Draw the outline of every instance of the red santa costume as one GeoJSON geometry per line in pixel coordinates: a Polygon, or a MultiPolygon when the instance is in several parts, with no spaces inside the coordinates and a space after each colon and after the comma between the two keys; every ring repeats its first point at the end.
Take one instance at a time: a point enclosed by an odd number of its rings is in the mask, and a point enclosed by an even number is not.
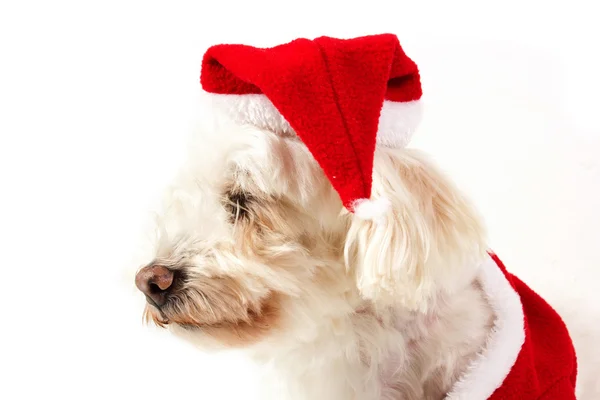
{"type": "MultiPolygon", "coordinates": [[[[340,196],[346,208],[360,218],[375,219],[388,210],[389,203],[384,199],[371,199],[373,159],[376,146],[404,147],[419,122],[422,91],[417,65],[404,53],[395,35],[385,34],[345,40],[323,37],[313,40],[301,39],[266,50],[243,45],[219,45],[211,47],[205,54],[202,66],[201,83],[220,109],[236,122],[250,124],[282,134],[295,134],[305,143],[340,196]]],[[[448,400],[535,400],[575,400],[577,362],[572,342],[561,318],[543,299],[516,277],[509,273],[496,255],[490,252],[490,259],[480,267],[480,282],[496,315],[495,324],[484,349],[447,395],[448,400]]]]}

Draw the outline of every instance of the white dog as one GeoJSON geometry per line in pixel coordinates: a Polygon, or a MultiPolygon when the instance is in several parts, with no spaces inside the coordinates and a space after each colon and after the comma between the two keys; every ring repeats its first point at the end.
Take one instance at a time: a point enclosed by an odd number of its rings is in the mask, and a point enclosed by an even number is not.
{"type": "Polygon", "coordinates": [[[374,192],[391,198],[397,217],[391,231],[381,232],[351,218],[313,158],[301,142],[256,129],[230,129],[219,143],[207,144],[188,167],[169,192],[164,211],[159,220],[160,237],[156,260],[138,274],[138,284],[148,295],[147,316],[160,325],[168,325],[173,332],[202,344],[245,347],[257,358],[269,362],[284,390],[301,399],[441,399],[483,346],[493,323],[494,314],[475,278],[478,267],[486,256],[485,234],[478,216],[465,197],[419,151],[380,149],[375,156],[374,192]],[[372,267],[403,271],[375,301],[361,296],[358,285],[367,280],[372,267]]]}
{"type": "MultiPolygon", "coordinates": [[[[257,127],[234,124],[204,137],[192,151],[189,162],[167,194],[164,209],[158,216],[158,237],[155,258],[137,273],[136,284],[148,299],[146,318],[203,347],[240,347],[270,372],[265,397],[278,400],[479,399],[573,399],[576,366],[571,346],[559,317],[518,279],[507,273],[497,258],[488,251],[482,220],[464,195],[421,152],[403,147],[376,146],[372,171],[372,198],[388,200],[388,210],[375,220],[361,219],[351,213],[333,184],[338,175],[326,176],[321,164],[329,155],[320,153],[320,162],[269,102],[248,103],[246,98],[234,97],[234,112],[242,109],[257,127]]],[[[217,77],[212,88],[216,91],[220,82],[229,80],[236,91],[245,84],[210,56],[204,64],[217,77]]],[[[317,65],[330,39],[323,39],[317,47],[306,41],[296,42],[303,58],[284,71],[303,63],[310,53],[317,65]]],[[[398,71],[406,71],[413,61],[399,58],[397,39],[387,36],[370,41],[396,53],[398,71]]],[[[242,64],[228,46],[213,52],[236,68],[242,64]]],[[[412,110],[412,105],[384,105],[383,117],[388,110],[412,110]]],[[[300,91],[305,90],[301,67],[292,82],[301,82],[300,91]]],[[[240,52],[262,57],[265,52],[245,49],[240,52]]],[[[414,73],[400,82],[419,84],[414,73]]],[[[358,115],[345,116],[345,123],[358,122],[358,115]]],[[[286,95],[274,100],[285,110],[286,95]]],[[[294,124],[304,128],[311,125],[295,118],[294,124]]],[[[389,126],[381,119],[378,123],[383,134],[389,126]]],[[[339,55],[339,44],[335,42],[330,54],[339,55]]],[[[387,90],[404,89],[397,82],[387,90]]],[[[325,102],[338,97],[324,93],[325,102]]],[[[362,55],[353,49],[347,54],[362,55]]]]}

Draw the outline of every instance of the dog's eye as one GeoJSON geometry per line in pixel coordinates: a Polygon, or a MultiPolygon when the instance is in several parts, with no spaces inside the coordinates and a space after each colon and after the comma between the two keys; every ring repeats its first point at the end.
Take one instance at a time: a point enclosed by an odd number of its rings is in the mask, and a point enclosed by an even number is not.
{"type": "Polygon", "coordinates": [[[245,192],[239,189],[234,189],[227,191],[224,197],[224,206],[230,216],[231,221],[236,221],[248,218],[250,212],[249,207],[252,200],[252,196],[245,192]]]}

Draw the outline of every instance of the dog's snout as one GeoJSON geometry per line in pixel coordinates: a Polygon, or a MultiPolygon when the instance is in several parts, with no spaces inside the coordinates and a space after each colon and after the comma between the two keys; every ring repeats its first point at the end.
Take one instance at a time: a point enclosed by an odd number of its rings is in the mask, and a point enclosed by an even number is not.
{"type": "Polygon", "coordinates": [[[167,296],[174,283],[175,277],[174,272],[164,266],[154,265],[143,267],[136,275],[135,283],[138,289],[146,295],[146,297],[150,303],[159,307],[165,304],[167,296]]]}

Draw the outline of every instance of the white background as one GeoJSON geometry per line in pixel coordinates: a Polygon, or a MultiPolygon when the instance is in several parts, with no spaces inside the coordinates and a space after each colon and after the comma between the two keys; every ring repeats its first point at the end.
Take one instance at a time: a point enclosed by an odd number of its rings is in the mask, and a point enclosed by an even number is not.
{"type": "Polygon", "coordinates": [[[200,60],[207,45],[235,41],[259,46],[274,45],[299,37],[333,36],[346,37],[385,32],[397,33],[404,48],[422,69],[426,117],[412,145],[428,150],[477,202],[488,221],[493,247],[511,269],[557,308],[570,326],[580,358],[580,400],[600,399],[600,302],[598,298],[600,271],[600,122],[598,117],[600,28],[594,1],[439,1],[360,1],[356,6],[324,1],[155,1],[108,0],[102,1],[4,1],[0,7],[0,299],[0,398],[9,399],[61,398],[66,399],[253,399],[254,374],[236,355],[206,355],[141,323],[142,298],[134,290],[132,276],[148,210],[178,164],[188,135],[204,116],[198,106],[200,60]]]}

